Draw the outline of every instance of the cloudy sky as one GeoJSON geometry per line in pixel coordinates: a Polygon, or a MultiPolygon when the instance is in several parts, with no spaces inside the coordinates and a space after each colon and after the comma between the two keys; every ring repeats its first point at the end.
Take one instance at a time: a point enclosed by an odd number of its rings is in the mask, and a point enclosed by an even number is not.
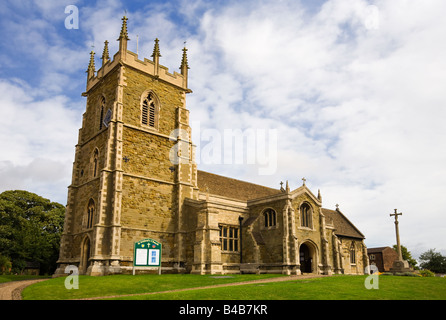
{"type": "Polygon", "coordinates": [[[393,220],[389,215],[396,208],[404,214],[400,219],[401,242],[416,256],[432,247],[446,255],[446,125],[446,18],[446,2],[442,0],[409,0],[375,1],[356,0],[300,1],[294,0],[222,1],[190,0],[162,1],[50,1],[6,0],[0,7],[0,26],[3,32],[0,47],[0,190],[25,189],[66,205],[67,187],[70,183],[74,150],[86,101],[80,94],[85,90],[86,70],[91,49],[96,52],[96,67],[100,66],[104,40],[110,41],[110,55],[116,53],[122,15],[128,14],[129,50],[136,52],[137,38],[139,59],[150,58],[155,37],[160,39],[161,61],[171,72],[178,71],[184,41],[188,48],[189,66],[189,86],[193,91],[187,98],[200,169],[277,188],[280,182],[288,180],[292,189],[299,188],[305,176],[307,186],[316,194],[320,188],[324,207],[334,209],[336,204],[363,233],[368,247],[390,246],[396,243],[393,220]],[[245,154],[241,157],[222,145],[220,153],[209,153],[211,140],[226,133],[255,133],[256,141],[241,149],[245,154]],[[66,10],[71,4],[78,9],[78,26],[74,25],[74,11],[66,10]],[[247,159],[255,153],[254,162],[247,159]]]}

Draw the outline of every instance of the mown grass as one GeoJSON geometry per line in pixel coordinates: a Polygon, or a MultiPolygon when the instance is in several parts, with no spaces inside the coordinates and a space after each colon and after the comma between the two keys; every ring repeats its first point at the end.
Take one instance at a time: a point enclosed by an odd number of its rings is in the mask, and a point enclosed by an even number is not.
{"type": "MultiPolygon", "coordinates": [[[[379,289],[366,289],[364,282],[367,276],[335,276],[330,277],[297,280],[281,282],[251,284],[247,285],[206,289],[198,289],[189,291],[147,295],[131,297],[131,299],[156,300],[446,300],[446,278],[434,278],[383,276],[379,278],[379,289]]],[[[121,299],[130,299],[124,297],[121,299]]]]}
{"type": "Polygon", "coordinates": [[[56,278],[34,284],[24,289],[22,296],[24,300],[54,300],[77,299],[96,297],[155,292],[186,288],[190,288],[220,284],[283,276],[281,275],[234,275],[230,277],[219,278],[219,277],[204,275],[169,275],[118,275],[99,277],[79,276],[79,289],[71,289],[69,290],[65,288],[65,277],[56,278]]]}
{"type": "MultiPolygon", "coordinates": [[[[305,279],[267,283],[261,283],[204,289],[195,289],[187,291],[123,297],[119,299],[144,300],[446,300],[446,278],[433,278],[386,276],[379,276],[379,289],[365,289],[364,282],[367,276],[333,276],[321,278],[305,279]]],[[[275,275],[236,275],[232,278],[215,279],[209,276],[189,275],[153,275],[125,276],[118,275],[105,277],[96,277],[80,276],[78,290],[73,289],[69,290],[65,289],[64,282],[65,278],[57,278],[35,284],[25,289],[23,293],[23,299],[76,299],[80,298],[155,292],[186,288],[193,288],[218,284],[252,280],[270,277],[275,275]]]]}

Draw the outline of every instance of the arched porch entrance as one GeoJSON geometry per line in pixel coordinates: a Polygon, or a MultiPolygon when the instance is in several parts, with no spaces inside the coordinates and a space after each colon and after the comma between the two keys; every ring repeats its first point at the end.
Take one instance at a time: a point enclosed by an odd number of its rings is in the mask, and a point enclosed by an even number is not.
{"type": "Polygon", "coordinates": [[[300,269],[301,273],[312,273],[317,272],[317,267],[316,269],[317,264],[316,257],[316,252],[315,248],[311,243],[307,242],[301,244],[299,249],[300,265],[300,269]]]}

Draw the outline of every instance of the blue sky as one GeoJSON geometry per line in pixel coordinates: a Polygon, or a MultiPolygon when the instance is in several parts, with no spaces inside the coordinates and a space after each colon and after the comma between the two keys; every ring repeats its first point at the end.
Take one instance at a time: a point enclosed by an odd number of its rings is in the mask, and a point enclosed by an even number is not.
{"type": "Polygon", "coordinates": [[[195,142],[201,148],[206,146],[208,134],[228,130],[276,130],[278,138],[276,150],[277,166],[273,173],[266,175],[258,174],[262,164],[214,164],[201,161],[200,169],[278,188],[280,181],[289,180],[292,189],[299,187],[306,176],[307,186],[315,193],[321,189],[324,207],[334,209],[336,203],[365,235],[368,247],[391,245],[395,243],[394,226],[389,214],[396,208],[403,212],[400,223],[402,243],[416,255],[433,247],[446,255],[445,227],[446,193],[446,107],[445,85],[446,81],[446,22],[443,17],[446,7],[445,1],[378,1],[353,0],[303,1],[184,1],[3,1],[0,10],[0,25],[3,39],[0,46],[0,190],[26,189],[65,205],[78,131],[85,106],[84,90],[90,51],[94,48],[98,70],[104,41],[110,41],[110,56],[116,52],[122,17],[127,10],[130,41],[128,49],[136,53],[136,37],[140,58],[150,58],[155,37],[160,39],[161,61],[171,72],[179,70],[183,44],[187,41],[189,64],[189,86],[194,92],[186,96],[195,142]],[[79,29],[65,29],[65,7],[74,4],[79,10],[79,29]]]}

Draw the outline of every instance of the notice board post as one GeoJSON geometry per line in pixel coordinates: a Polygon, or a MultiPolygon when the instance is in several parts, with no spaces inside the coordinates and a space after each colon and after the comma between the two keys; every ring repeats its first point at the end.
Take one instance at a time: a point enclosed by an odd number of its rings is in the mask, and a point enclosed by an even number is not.
{"type": "Polygon", "coordinates": [[[158,268],[158,274],[161,274],[161,259],[162,247],[161,243],[153,239],[144,239],[134,243],[134,248],[133,271],[133,275],[135,275],[135,267],[141,267],[158,268]]]}

